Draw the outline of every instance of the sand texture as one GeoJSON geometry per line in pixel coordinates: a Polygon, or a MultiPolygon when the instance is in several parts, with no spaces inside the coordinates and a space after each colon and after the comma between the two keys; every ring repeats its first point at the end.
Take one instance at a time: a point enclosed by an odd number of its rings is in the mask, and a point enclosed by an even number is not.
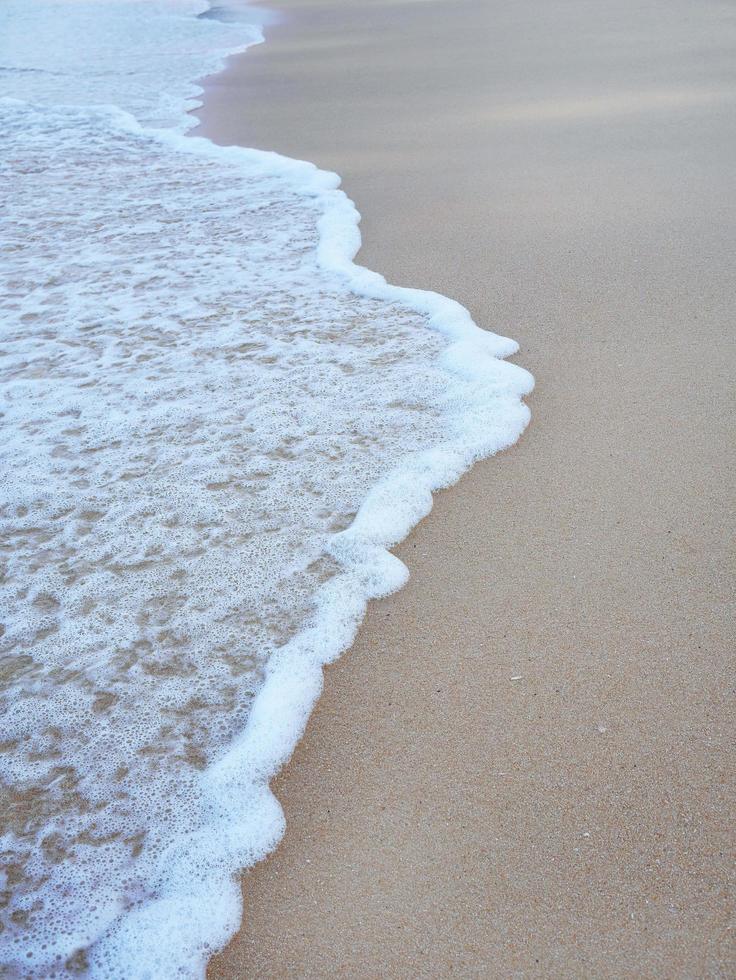
{"type": "Polygon", "coordinates": [[[520,340],[520,360],[537,378],[531,426],[516,448],[475,468],[458,486],[438,496],[432,514],[397,551],[413,575],[404,591],[372,606],[353,650],[326,672],[325,692],[289,767],[274,783],[289,824],[278,852],[244,877],[245,923],[229,947],[211,962],[210,977],[726,977],[736,975],[733,932],[734,678],[733,648],[734,304],[736,113],[736,12],[732,4],[705,0],[513,0],[293,2],[281,5],[288,19],[207,86],[201,132],[219,141],[274,149],[338,171],[364,217],[362,262],[399,283],[441,290],[467,305],[479,323],[520,340]]]}

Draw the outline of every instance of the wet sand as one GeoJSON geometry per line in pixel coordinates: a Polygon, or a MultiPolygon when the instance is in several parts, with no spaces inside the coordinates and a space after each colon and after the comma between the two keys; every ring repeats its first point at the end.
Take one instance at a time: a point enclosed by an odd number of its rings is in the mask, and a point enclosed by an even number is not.
{"type": "Polygon", "coordinates": [[[705,0],[593,3],[588,0],[376,2],[296,0],[280,5],[288,19],[207,86],[203,132],[219,141],[274,149],[338,171],[364,217],[361,261],[399,283],[437,289],[467,304],[478,322],[520,340],[519,362],[536,374],[532,424],[516,448],[476,467],[458,486],[437,496],[434,511],[397,551],[413,575],[403,592],[373,605],[353,650],[326,672],[325,691],[293,759],[274,787],[287,815],[287,835],[275,854],[243,877],[243,929],[210,965],[210,977],[734,977],[734,676],[733,651],[734,303],[736,108],[734,7],[705,0]]]}

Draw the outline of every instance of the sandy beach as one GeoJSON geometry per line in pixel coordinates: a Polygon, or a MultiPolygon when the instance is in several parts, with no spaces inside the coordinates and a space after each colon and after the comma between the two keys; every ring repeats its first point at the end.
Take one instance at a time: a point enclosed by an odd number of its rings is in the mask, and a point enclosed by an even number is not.
{"type": "Polygon", "coordinates": [[[326,672],[324,693],[289,766],[274,783],[289,825],[277,852],[243,877],[244,919],[240,933],[210,965],[210,977],[725,977],[734,975],[733,430],[736,98],[734,7],[709,0],[592,3],[587,0],[294,1],[278,4],[283,16],[262,45],[230,60],[228,71],[207,81],[200,133],[221,142],[276,150],[339,172],[363,217],[361,262],[397,283],[439,290],[466,304],[478,323],[520,341],[519,362],[536,376],[531,426],[515,448],[474,468],[456,487],[437,496],[433,512],[396,551],[412,572],[405,590],[373,605],[352,650],[326,672]]]}

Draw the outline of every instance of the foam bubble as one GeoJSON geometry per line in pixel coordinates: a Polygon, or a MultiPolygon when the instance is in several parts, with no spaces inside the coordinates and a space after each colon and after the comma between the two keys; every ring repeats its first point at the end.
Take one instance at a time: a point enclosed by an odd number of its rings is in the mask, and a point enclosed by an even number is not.
{"type": "Polygon", "coordinates": [[[199,17],[204,3],[101,1],[10,3],[3,8],[8,98],[0,103],[5,144],[0,389],[6,476],[2,486],[3,579],[0,588],[3,666],[0,770],[7,799],[2,834],[7,894],[0,958],[10,972],[44,977],[81,969],[107,977],[196,976],[238,925],[241,908],[235,873],[272,850],[284,830],[283,816],[267,782],[290,755],[322,687],[322,666],[350,646],[369,599],[401,587],[408,571],[389,551],[431,507],[431,491],[454,482],[476,460],[515,442],[529,418],[521,399],[533,383],[527,371],[498,359],[516,351],[514,342],[480,330],[460,305],[434,293],[396,287],[352,262],[360,242],[357,213],[333,174],[273,154],[216,145],[184,136],[196,78],[219,63],[224,53],[261,38],[256,26],[199,17]]]}

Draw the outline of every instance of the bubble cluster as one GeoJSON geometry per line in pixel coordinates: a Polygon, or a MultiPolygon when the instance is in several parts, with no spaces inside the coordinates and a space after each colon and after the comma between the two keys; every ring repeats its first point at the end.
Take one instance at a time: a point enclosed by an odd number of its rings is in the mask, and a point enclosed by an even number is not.
{"type": "Polygon", "coordinates": [[[3,266],[0,290],[0,419],[3,463],[0,481],[0,962],[8,976],[194,976],[236,926],[241,908],[233,874],[275,846],[284,820],[267,782],[297,741],[321,684],[321,665],[349,646],[368,599],[400,586],[407,572],[386,550],[431,508],[431,490],[455,480],[474,460],[516,440],[528,417],[520,398],[532,384],[525,371],[499,360],[514,344],[477,329],[464,309],[436,294],[395,288],[353,264],[357,215],[330,175],[274,155],[222,148],[175,134],[196,68],[208,63],[219,28],[191,17],[201,3],[39,3],[42,40],[79,33],[85,17],[108,62],[80,65],[83,99],[117,92],[119,105],[167,131],[146,130],[119,108],[63,105],[74,91],[73,57],[54,46],[34,77],[44,45],[34,36],[16,58],[13,94],[42,101],[0,101],[3,266]],[[131,63],[115,53],[116,30],[128,41],[134,28],[146,42],[131,63]],[[172,85],[157,88],[144,68],[158,48],[172,85]]]}

